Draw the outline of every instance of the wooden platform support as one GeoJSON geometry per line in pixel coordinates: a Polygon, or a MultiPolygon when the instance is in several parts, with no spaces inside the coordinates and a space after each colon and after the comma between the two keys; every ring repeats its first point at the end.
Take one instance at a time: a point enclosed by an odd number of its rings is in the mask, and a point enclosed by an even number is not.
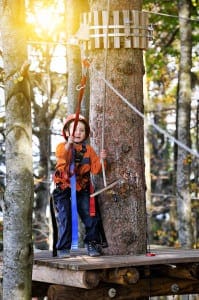
{"type": "Polygon", "coordinates": [[[39,265],[35,265],[33,269],[33,272],[32,276],[33,280],[36,280],[41,282],[45,282],[64,285],[71,286],[79,287],[80,288],[91,289],[99,285],[100,277],[97,272],[91,271],[73,271],[66,269],[57,269],[56,272],[52,269],[50,269],[46,266],[39,265]]]}
{"type": "Polygon", "coordinates": [[[134,284],[139,280],[139,273],[137,269],[135,268],[118,268],[114,269],[104,270],[101,274],[101,281],[107,282],[110,283],[114,283],[123,285],[134,284]]]}
{"type": "MultiPolygon", "coordinates": [[[[144,254],[138,255],[125,255],[103,256],[93,258],[88,256],[85,249],[79,249],[78,252],[71,252],[71,257],[64,259],[56,258],[52,257],[52,253],[48,251],[44,251],[35,254],[34,260],[32,281],[33,285],[32,295],[36,297],[46,296],[48,294],[49,300],[80,300],[95,300],[107,300],[112,298],[119,300],[142,299],[146,297],[157,296],[192,294],[199,294],[199,250],[184,250],[170,248],[168,249],[153,249],[153,256],[149,256],[144,254]]],[[[0,256],[0,279],[3,275],[3,261],[0,256]]]]}
{"type": "MultiPolygon", "coordinates": [[[[42,296],[42,299],[47,296],[48,291],[51,285],[48,283],[41,282],[37,282],[33,281],[32,284],[32,297],[38,298],[37,297],[41,298],[42,296]]],[[[2,299],[1,296],[0,299],[2,299]]]]}
{"type": "Polygon", "coordinates": [[[47,267],[46,266],[36,265],[33,270],[32,279],[38,281],[64,285],[88,289],[93,289],[99,285],[100,281],[105,282],[118,284],[125,285],[136,283],[139,279],[139,271],[135,268],[120,268],[104,270],[86,271],[73,271],[65,269],[57,269],[55,273],[54,270],[47,267]]]}
{"type": "Polygon", "coordinates": [[[94,11],[87,13],[83,13],[81,16],[81,25],[78,31],[75,36],[79,41],[83,42],[84,48],[88,50],[108,48],[133,48],[144,49],[148,48],[149,42],[153,37],[153,30],[152,26],[148,22],[148,14],[145,12],[134,10],[125,10],[121,11],[94,11]]]}
{"type": "Polygon", "coordinates": [[[88,290],[70,287],[54,285],[50,286],[48,293],[48,300],[75,300],[79,299],[84,300],[108,300],[112,299],[123,300],[127,300],[140,299],[146,297],[173,295],[193,294],[193,290],[197,295],[199,292],[199,280],[194,281],[190,280],[179,279],[173,280],[169,278],[159,277],[161,278],[153,278],[150,280],[143,279],[132,285],[125,286],[113,284],[100,284],[96,289],[88,290]]]}
{"type": "Polygon", "coordinates": [[[154,275],[157,271],[158,276],[164,276],[174,278],[190,280],[199,280],[199,264],[197,263],[193,264],[189,264],[171,265],[173,264],[165,265],[161,265],[161,269],[159,266],[157,268],[153,267],[153,271],[154,275]]]}

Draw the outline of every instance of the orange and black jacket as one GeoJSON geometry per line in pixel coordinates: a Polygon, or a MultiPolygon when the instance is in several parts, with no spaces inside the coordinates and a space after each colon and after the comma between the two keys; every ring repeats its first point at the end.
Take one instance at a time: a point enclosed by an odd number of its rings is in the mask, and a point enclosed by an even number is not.
{"type": "MultiPolygon", "coordinates": [[[[76,190],[79,191],[86,188],[90,186],[90,172],[94,175],[99,174],[102,170],[102,165],[99,158],[92,146],[82,143],[84,144],[74,144],[75,156],[75,163],[76,185],[76,190]]],[[[56,166],[56,171],[54,177],[54,181],[56,185],[63,189],[70,187],[70,177],[71,175],[69,170],[71,161],[71,149],[67,151],[65,148],[66,142],[63,142],[58,145],[56,149],[56,153],[55,153],[57,161],[56,166]]]]}

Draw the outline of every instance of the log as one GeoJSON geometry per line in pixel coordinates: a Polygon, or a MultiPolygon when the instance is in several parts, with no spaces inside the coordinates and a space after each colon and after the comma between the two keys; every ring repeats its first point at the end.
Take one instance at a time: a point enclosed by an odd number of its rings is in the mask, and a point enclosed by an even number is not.
{"type": "Polygon", "coordinates": [[[119,268],[115,269],[105,270],[102,276],[102,281],[110,283],[123,284],[121,285],[134,284],[139,280],[139,273],[137,269],[135,268],[119,268]]]}
{"type": "Polygon", "coordinates": [[[138,285],[136,283],[136,289],[135,293],[139,292],[139,288],[141,289],[140,294],[141,295],[146,296],[147,293],[149,293],[148,297],[149,296],[177,295],[190,294],[194,294],[199,293],[199,280],[194,280],[173,278],[161,277],[161,276],[157,278],[156,277],[150,278],[147,280],[140,281],[138,285]]]}
{"type": "Polygon", "coordinates": [[[76,287],[90,289],[95,287],[99,285],[100,278],[98,273],[93,271],[73,271],[66,269],[56,269],[56,270],[48,268],[47,266],[38,265],[34,265],[32,276],[32,281],[37,281],[51,283],[76,287]]]}
{"type": "Polygon", "coordinates": [[[158,267],[153,267],[153,273],[155,273],[159,275],[160,276],[170,277],[182,279],[198,280],[199,278],[199,264],[183,264],[177,265],[177,264],[175,265],[162,265],[158,267]]]}
{"type": "Polygon", "coordinates": [[[114,298],[118,300],[131,300],[146,297],[169,295],[175,295],[192,294],[199,293],[199,280],[190,280],[165,278],[161,278],[156,278],[140,279],[136,284],[123,286],[125,285],[107,284],[101,284],[96,288],[88,290],[80,288],[76,288],[65,286],[61,286],[53,285],[49,287],[48,294],[48,300],[97,300],[110,300],[110,298],[114,298]]]}
{"type": "Polygon", "coordinates": [[[48,300],[79,300],[102,299],[103,295],[102,296],[103,290],[102,292],[98,292],[96,296],[95,290],[88,290],[90,291],[89,295],[87,290],[79,288],[74,288],[66,286],[55,285],[51,285],[49,289],[48,290],[47,296],[48,300]]]}
{"type": "Polygon", "coordinates": [[[38,297],[38,298],[47,296],[47,293],[50,286],[51,285],[43,282],[37,282],[33,281],[32,284],[32,297],[38,297]]]}

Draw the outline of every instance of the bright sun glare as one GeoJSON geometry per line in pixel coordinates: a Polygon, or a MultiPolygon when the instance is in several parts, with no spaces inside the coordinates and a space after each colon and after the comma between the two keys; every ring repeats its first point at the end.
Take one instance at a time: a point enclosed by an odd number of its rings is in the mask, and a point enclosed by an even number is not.
{"type": "Polygon", "coordinates": [[[51,7],[52,8],[48,7],[50,8],[45,8],[38,10],[36,16],[35,15],[36,21],[36,23],[44,30],[52,31],[51,30],[53,29],[55,20],[53,18],[53,8],[51,7]]]}
{"type": "Polygon", "coordinates": [[[29,23],[34,24],[36,32],[41,33],[46,33],[49,35],[53,34],[56,30],[59,24],[59,23],[63,21],[63,16],[64,8],[62,4],[62,0],[60,4],[55,6],[54,5],[44,6],[40,4],[35,5],[34,10],[31,11],[27,16],[27,20],[29,23]]]}
{"type": "MultiPolygon", "coordinates": [[[[60,2],[55,5],[44,6],[40,3],[36,3],[33,9],[27,15],[27,22],[31,24],[34,28],[35,33],[37,34],[39,43],[45,45],[48,43],[54,43],[53,52],[51,52],[52,57],[50,67],[51,71],[62,73],[66,73],[66,51],[65,46],[63,42],[65,40],[65,36],[64,27],[62,23],[64,22],[64,9],[63,1],[58,1],[60,2]],[[61,27],[62,31],[59,31],[61,27]]],[[[34,59],[34,55],[32,55],[31,60],[31,69],[39,71],[38,66],[39,60],[34,59]]],[[[35,55],[38,55],[37,50],[32,50],[30,45],[30,51],[35,51],[35,55]]],[[[36,45],[37,40],[33,35],[33,41],[36,45]]]]}

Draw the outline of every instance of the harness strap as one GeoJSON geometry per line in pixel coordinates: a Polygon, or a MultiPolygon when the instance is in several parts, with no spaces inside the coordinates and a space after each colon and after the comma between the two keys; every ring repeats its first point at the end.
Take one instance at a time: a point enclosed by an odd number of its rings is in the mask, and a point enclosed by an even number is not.
{"type": "Polygon", "coordinates": [[[74,149],[72,149],[72,161],[70,167],[70,173],[73,174],[70,178],[71,188],[71,203],[72,221],[72,240],[71,249],[76,250],[74,249],[78,249],[78,215],[77,208],[76,189],[76,181],[75,168],[74,153],[74,149]]]}
{"type": "MultiPolygon", "coordinates": [[[[89,210],[90,216],[95,216],[96,214],[95,199],[95,197],[93,196],[90,196],[89,210]]],[[[91,182],[90,183],[90,195],[92,195],[94,192],[94,188],[91,182]]]]}
{"type": "MultiPolygon", "coordinates": [[[[75,164],[75,156],[74,149],[75,148],[71,147],[71,161],[69,169],[71,175],[70,179],[71,189],[71,198],[72,204],[71,208],[72,214],[72,243],[71,248],[74,249],[78,249],[78,213],[77,208],[76,189],[76,185],[75,164]]],[[[74,136],[77,125],[79,120],[79,116],[81,107],[81,103],[86,85],[86,81],[87,79],[86,75],[89,65],[88,61],[85,59],[82,63],[83,67],[82,78],[80,83],[78,101],[76,111],[76,113],[72,135],[74,136]]]]}

